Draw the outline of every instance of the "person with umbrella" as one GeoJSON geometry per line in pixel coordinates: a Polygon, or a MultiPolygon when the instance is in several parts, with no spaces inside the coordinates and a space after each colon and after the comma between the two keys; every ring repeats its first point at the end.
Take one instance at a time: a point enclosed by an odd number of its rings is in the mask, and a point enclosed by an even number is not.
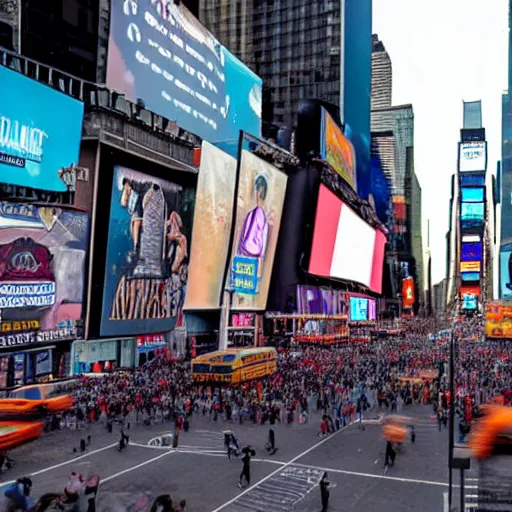
{"type": "Polygon", "coordinates": [[[242,461],[243,465],[242,471],[239,478],[238,487],[242,488],[250,486],[250,465],[251,457],[255,456],[255,452],[250,445],[244,447],[241,452],[243,453],[242,461]],[[244,487],[242,483],[245,476],[246,484],[244,487]]]}

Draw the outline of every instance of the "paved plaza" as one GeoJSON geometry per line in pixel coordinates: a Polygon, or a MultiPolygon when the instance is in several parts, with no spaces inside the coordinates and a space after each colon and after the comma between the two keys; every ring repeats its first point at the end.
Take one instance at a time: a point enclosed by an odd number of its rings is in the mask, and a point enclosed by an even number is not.
{"type": "Polygon", "coordinates": [[[138,495],[146,493],[153,497],[168,492],[175,500],[186,499],[191,512],[285,511],[310,512],[320,510],[320,494],[318,483],[324,471],[328,472],[331,485],[330,510],[334,512],[351,510],[388,512],[409,511],[439,512],[443,510],[444,494],[447,490],[447,453],[448,437],[446,431],[439,432],[436,423],[432,420],[430,407],[416,407],[403,412],[415,417],[417,437],[415,445],[408,442],[400,448],[394,468],[384,471],[384,443],[378,421],[368,421],[362,431],[359,425],[351,425],[325,438],[318,438],[319,416],[314,414],[307,425],[275,425],[277,453],[269,457],[264,449],[269,428],[247,423],[241,426],[192,417],[190,430],[181,434],[178,449],[158,445],[160,438],[170,434],[170,425],[136,426],[130,430],[130,445],[122,454],[117,450],[118,430],[111,434],[98,425],[77,431],[65,431],[47,434],[35,442],[12,453],[16,467],[2,476],[2,483],[27,473],[33,476],[35,498],[44,493],[62,490],[71,471],[100,474],[102,481],[99,497],[100,510],[108,510],[114,502],[133,503],[138,495]],[[242,463],[236,458],[229,461],[224,451],[222,431],[231,427],[243,445],[250,444],[256,452],[251,468],[251,487],[242,490],[236,487],[242,463]],[[74,455],[73,450],[88,433],[92,438],[92,444],[84,455],[74,455]]]}

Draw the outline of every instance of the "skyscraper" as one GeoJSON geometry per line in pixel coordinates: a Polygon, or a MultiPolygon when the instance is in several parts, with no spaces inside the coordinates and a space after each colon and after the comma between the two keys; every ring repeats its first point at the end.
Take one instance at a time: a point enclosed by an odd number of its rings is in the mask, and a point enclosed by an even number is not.
{"type": "Polygon", "coordinates": [[[250,2],[239,0],[200,0],[200,19],[225,46],[263,79],[264,91],[263,127],[266,135],[273,135],[268,131],[271,126],[292,128],[296,125],[297,103],[304,99],[320,99],[340,105],[341,0],[314,2],[307,0],[257,0],[250,2]]]}
{"type": "Polygon", "coordinates": [[[371,110],[390,107],[392,103],[392,65],[390,57],[383,43],[378,39],[378,35],[374,34],[372,37],[372,48],[371,63],[372,67],[371,82],[371,110]]]}

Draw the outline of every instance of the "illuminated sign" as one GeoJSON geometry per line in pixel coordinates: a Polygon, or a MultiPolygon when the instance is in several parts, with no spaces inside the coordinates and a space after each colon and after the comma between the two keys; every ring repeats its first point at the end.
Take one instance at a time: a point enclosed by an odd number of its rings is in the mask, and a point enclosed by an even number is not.
{"type": "Polygon", "coordinates": [[[480,272],[481,268],[481,264],[480,261],[469,261],[467,262],[461,262],[460,265],[460,271],[463,272],[480,272]]]}
{"type": "MultiPolygon", "coordinates": [[[[56,292],[55,282],[22,282],[18,283],[14,282],[2,282],[0,285],[0,309],[5,308],[40,307],[52,306],[55,302],[56,292]]],[[[23,264],[32,264],[28,260],[23,264]]]]}
{"type": "Polygon", "coordinates": [[[459,172],[474,172],[478,171],[485,172],[487,165],[486,146],[486,142],[476,141],[478,142],[462,142],[459,146],[459,172]]]}
{"type": "Polygon", "coordinates": [[[140,348],[144,347],[147,348],[160,348],[166,345],[165,336],[164,334],[151,334],[153,335],[137,336],[137,346],[140,348]]]}
{"type": "Polygon", "coordinates": [[[73,329],[57,329],[55,330],[20,333],[9,334],[0,336],[0,347],[13,347],[17,346],[38,343],[42,343],[70,339],[76,337],[76,331],[73,329]]]}
{"type": "Polygon", "coordinates": [[[36,330],[40,329],[41,325],[40,320],[30,320],[24,321],[8,321],[0,323],[0,332],[3,333],[19,332],[36,330]]]}
{"type": "Polygon", "coordinates": [[[232,273],[232,288],[238,293],[253,295],[257,295],[258,275],[258,266],[259,262],[257,258],[242,256],[238,255],[234,257],[232,273]]]}
{"type": "Polygon", "coordinates": [[[480,242],[481,238],[479,235],[463,235],[462,240],[462,242],[474,243],[475,242],[480,242]]]}

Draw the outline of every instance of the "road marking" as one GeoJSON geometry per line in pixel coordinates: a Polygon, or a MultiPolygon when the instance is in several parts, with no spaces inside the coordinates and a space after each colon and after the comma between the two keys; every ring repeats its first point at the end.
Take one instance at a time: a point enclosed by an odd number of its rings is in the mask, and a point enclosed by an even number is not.
{"type": "Polygon", "coordinates": [[[255,489],[268,480],[279,473],[282,469],[293,465],[295,462],[314,450],[325,443],[329,440],[334,438],[353,424],[351,424],[344,427],[330,435],[324,438],[280,467],[256,483],[246,489],[236,496],[219,507],[213,510],[212,512],[218,512],[224,509],[228,506],[234,503],[241,497],[245,495],[251,491],[255,489]]]}
{"type": "MultiPolygon", "coordinates": [[[[32,477],[57,469],[66,465],[74,463],[77,461],[117,446],[118,446],[118,442],[116,442],[111,444],[95,450],[93,450],[84,454],[54,465],[34,472],[31,472],[30,475],[32,477]]],[[[13,483],[17,480],[12,480],[0,483],[2,486],[13,483]]]]}
{"type": "Polygon", "coordinates": [[[443,512],[449,512],[449,493],[447,492],[443,492],[443,512]]]}
{"type": "Polygon", "coordinates": [[[159,455],[149,460],[136,465],[126,469],[108,477],[104,478],[100,480],[100,485],[101,485],[120,476],[138,469],[154,462],[162,458],[171,454],[176,453],[173,451],[169,451],[159,455]]]}
{"type": "Polygon", "coordinates": [[[408,483],[420,484],[438,486],[447,487],[450,485],[447,483],[437,481],[421,480],[404,478],[373,474],[371,473],[364,473],[345,470],[334,469],[330,468],[324,468],[316,466],[294,463],[293,466],[315,469],[336,473],[373,478],[396,481],[408,483]]]}

